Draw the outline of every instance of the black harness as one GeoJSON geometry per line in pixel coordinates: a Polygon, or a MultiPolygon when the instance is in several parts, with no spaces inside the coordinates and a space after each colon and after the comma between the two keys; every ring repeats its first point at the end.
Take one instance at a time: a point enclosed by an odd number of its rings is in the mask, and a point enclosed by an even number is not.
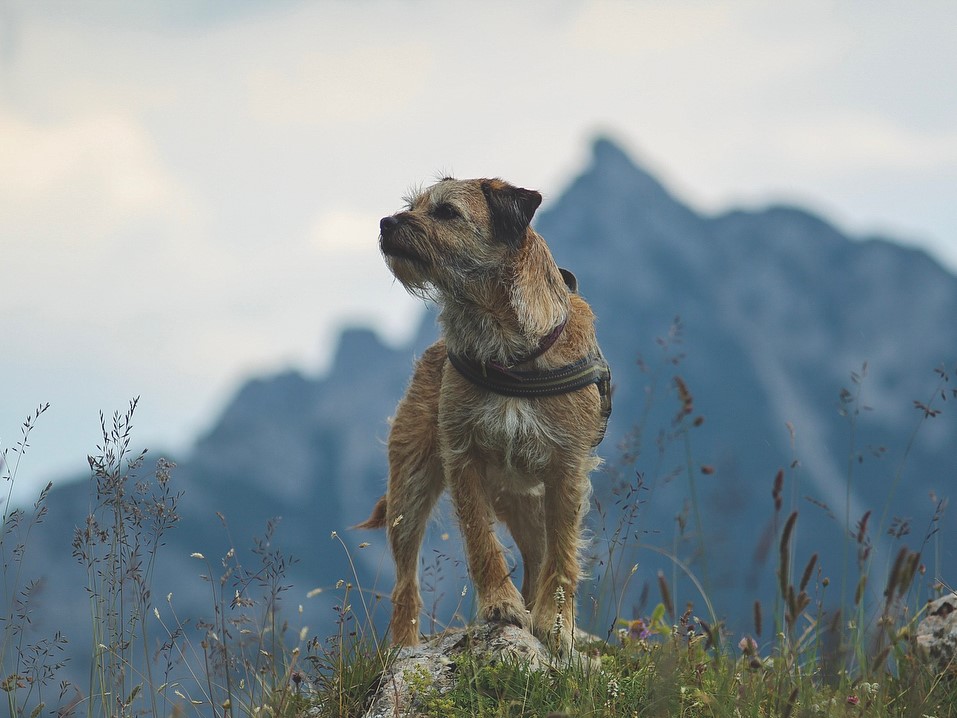
{"type": "MultiPolygon", "coordinates": [[[[575,362],[554,369],[542,370],[517,370],[512,367],[532,360],[544,354],[554,343],[564,329],[567,319],[548,334],[530,355],[509,359],[506,363],[494,362],[480,362],[460,354],[448,352],[449,361],[462,376],[479,387],[504,396],[527,398],[553,396],[572,392],[595,384],[600,395],[602,424],[597,438],[593,445],[597,446],[603,439],[612,408],[610,367],[599,349],[575,362]]],[[[562,269],[562,275],[570,292],[577,292],[577,281],[572,273],[562,269]]]]}

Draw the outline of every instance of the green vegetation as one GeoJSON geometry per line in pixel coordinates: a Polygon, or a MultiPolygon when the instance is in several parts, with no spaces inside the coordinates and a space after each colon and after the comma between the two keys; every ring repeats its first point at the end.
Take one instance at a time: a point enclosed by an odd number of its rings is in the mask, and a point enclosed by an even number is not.
{"type": "MultiPolygon", "coordinates": [[[[839,585],[832,588],[819,556],[799,557],[794,544],[800,522],[798,510],[784,510],[788,470],[780,470],[769,485],[774,532],[770,545],[776,557],[777,596],[753,604],[753,635],[732,636],[723,629],[707,596],[706,583],[678,553],[683,545],[705,555],[695,478],[714,469],[693,459],[692,435],[704,420],[695,414],[692,394],[680,377],[649,371],[649,406],[657,393],[678,400],[673,421],[655,440],[681,448],[689,498],[670,553],[674,576],[657,575],[659,599],[648,616],[623,615],[623,596],[639,567],[626,560],[638,510],[641,473],[633,469],[648,427],[636,427],[619,463],[609,470],[635,479],[621,481],[618,496],[629,509],[613,515],[597,504],[601,578],[593,612],[618,629],[610,641],[597,641],[582,649],[597,659],[588,667],[573,662],[536,671],[516,659],[482,663],[467,653],[453,661],[454,687],[440,690],[424,670],[406,674],[422,714],[449,716],[726,716],[730,717],[851,716],[938,718],[957,715],[957,667],[937,673],[917,654],[913,634],[927,600],[945,589],[925,567],[934,564],[934,537],[946,503],[940,500],[920,549],[899,548],[876,606],[864,599],[874,571],[869,538],[873,530],[894,533],[887,524],[889,496],[879,518],[843,516],[847,537],[839,585]],[[680,572],[699,589],[698,605],[675,606],[673,586],[680,572]],[[841,611],[828,611],[829,602],[840,603],[841,611]]],[[[234,548],[216,561],[194,553],[198,572],[209,587],[210,617],[201,621],[180,620],[174,603],[175,586],[154,586],[153,568],[165,534],[175,529],[182,495],[175,491],[175,465],[160,458],[152,475],[141,479],[145,456],[129,449],[135,403],[102,423],[103,442],[91,460],[91,511],[72,543],[74,556],[86,570],[93,652],[87,686],[60,683],[65,634],[27,639],[38,579],[29,576],[28,549],[46,514],[47,485],[30,510],[11,508],[9,497],[31,434],[46,405],[25,420],[20,443],[3,453],[3,479],[7,483],[0,538],[3,590],[0,642],[0,688],[10,716],[168,716],[361,716],[395,654],[372,624],[380,597],[364,589],[356,572],[326,590],[336,594],[337,631],[321,638],[289,626],[289,610],[279,611],[289,559],[274,547],[274,522],[252,544],[253,566],[242,565],[234,548]]],[[[904,451],[904,460],[921,426],[939,413],[935,401],[948,396],[949,374],[939,370],[930,401],[917,402],[918,421],[904,451]]],[[[851,376],[854,390],[841,392],[841,405],[851,428],[851,453],[866,367],[851,376]]],[[[662,343],[665,368],[677,367],[680,326],[662,343]]],[[[853,459],[848,465],[848,486],[856,469],[853,459]]],[[[332,537],[348,555],[347,545],[333,532],[332,537]]]]}
{"type": "Polygon", "coordinates": [[[895,674],[884,672],[870,680],[849,677],[831,682],[823,681],[819,672],[812,664],[795,664],[795,655],[776,651],[762,658],[752,646],[718,652],[709,645],[710,639],[689,614],[679,617],[677,625],[651,626],[644,638],[625,636],[621,645],[601,647],[601,670],[588,670],[574,663],[563,669],[535,671],[518,661],[479,665],[467,658],[456,662],[457,683],[451,692],[439,693],[424,672],[412,678],[418,689],[418,704],[427,715],[508,717],[513,716],[619,716],[680,717],[852,716],[949,716],[957,714],[957,691],[950,681],[931,675],[926,669],[907,659],[895,674]]]}

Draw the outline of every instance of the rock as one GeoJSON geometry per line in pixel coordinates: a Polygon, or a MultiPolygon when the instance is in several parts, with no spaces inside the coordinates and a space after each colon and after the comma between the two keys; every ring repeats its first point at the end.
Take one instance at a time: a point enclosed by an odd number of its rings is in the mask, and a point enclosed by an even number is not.
{"type": "MultiPolygon", "coordinates": [[[[526,662],[532,670],[538,670],[556,665],[556,660],[539,640],[523,629],[510,625],[492,623],[450,630],[427,638],[418,646],[401,649],[392,665],[382,676],[365,718],[413,718],[430,716],[419,693],[425,685],[430,696],[447,694],[455,685],[457,669],[455,659],[468,651],[478,663],[487,664],[502,660],[518,660],[526,662]]],[[[582,660],[591,666],[592,660],[575,651],[571,660],[582,660]]]]}
{"type": "Polygon", "coordinates": [[[916,635],[918,648],[937,673],[948,673],[957,675],[957,591],[933,601],[928,605],[925,618],[918,624],[916,635]]]}

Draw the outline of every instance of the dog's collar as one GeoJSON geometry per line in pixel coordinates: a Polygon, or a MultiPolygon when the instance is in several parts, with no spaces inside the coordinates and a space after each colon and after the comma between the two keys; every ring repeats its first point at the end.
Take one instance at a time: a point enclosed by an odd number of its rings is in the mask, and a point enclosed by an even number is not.
{"type": "Polygon", "coordinates": [[[487,365],[502,373],[507,374],[513,372],[513,367],[532,361],[541,356],[553,346],[566,327],[568,320],[566,316],[553,330],[542,339],[537,347],[530,353],[516,357],[510,357],[503,363],[492,361],[486,362],[487,365]]]}

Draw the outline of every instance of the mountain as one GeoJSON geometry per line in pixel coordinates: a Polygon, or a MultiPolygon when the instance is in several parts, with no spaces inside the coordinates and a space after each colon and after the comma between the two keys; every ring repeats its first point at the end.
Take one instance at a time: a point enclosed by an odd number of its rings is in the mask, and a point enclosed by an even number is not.
{"type": "MultiPolygon", "coordinates": [[[[825,220],[799,208],[777,206],[757,211],[735,210],[707,217],[686,207],[607,139],[595,143],[593,164],[539,220],[537,228],[553,245],[558,262],[574,269],[599,318],[599,334],[615,372],[616,421],[602,452],[613,455],[614,441],[641,419],[650,378],[634,368],[636,354],[648,361],[661,353],[654,340],[667,335],[674,316],[681,317],[683,359],[669,374],[681,374],[705,423],[690,434],[694,460],[715,466],[715,474],[693,477],[705,536],[689,541],[708,548],[697,569],[707,576],[713,601],[729,622],[741,625],[756,594],[772,595],[775,567],[755,565],[754,556],[772,512],[773,476],[796,460],[801,463],[786,473],[784,510],[798,509],[798,570],[815,550],[827,574],[835,581],[843,574],[844,525],[849,494],[851,528],[870,509],[875,576],[881,576],[898,547],[884,535],[894,517],[912,522],[911,548],[919,549],[935,506],[930,496],[945,497],[957,483],[957,421],[939,394],[935,399],[943,414],[923,422],[911,443],[911,435],[923,417],[913,401],[928,402],[940,383],[935,368],[953,372],[957,357],[957,325],[947,319],[957,311],[957,281],[925,254],[878,238],[850,239],[825,220]],[[841,389],[858,392],[850,374],[862,373],[859,406],[841,404],[841,389]],[[826,504],[835,518],[803,496],[826,504]]],[[[662,532],[648,542],[670,548],[688,485],[669,470],[686,464],[679,445],[657,474],[645,472],[647,509],[638,517],[641,530],[662,532]]],[[[924,556],[929,565],[952,565],[953,520],[946,517],[937,536],[941,554],[924,556]]],[[[647,432],[641,468],[656,465],[654,434],[647,432]]],[[[648,428],[670,428],[666,410],[643,421],[648,428]]],[[[659,560],[638,552],[639,567],[655,568],[659,560]]]]}
{"type": "MultiPolygon", "coordinates": [[[[879,601],[883,577],[900,544],[922,549],[929,584],[937,567],[954,566],[956,530],[950,514],[932,525],[936,497],[946,497],[957,484],[957,415],[949,385],[934,370],[952,373],[957,363],[957,279],[924,254],[880,238],[850,238],[825,220],[799,208],[780,206],[705,215],[684,204],[608,139],[597,139],[589,165],[535,221],[560,265],[573,270],[599,319],[598,334],[614,373],[614,413],[601,451],[606,467],[594,476],[595,506],[589,518],[594,539],[588,560],[595,581],[582,589],[581,618],[602,634],[610,628],[607,610],[593,618],[591,594],[612,607],[606,583],[613,567],[639,566],[622,604],[627,615],[651,610],[642,593],[650,585],[654,605],[658,570],[670,580],[679,610],[689,600],[704,617],[704,600],[685,575],[685,566],[704,588],[717,614],[735,633],[749,631],[753,601],[774,602],[777,533],[788,513],[798,510],[795,563],[797,572],[815,551],[822,571],[838,587],[860,545],[847,539],[867,510],[873,511],[867,532],[873,566],[870,594],[879,601]],[[676,376],[693,395],[693,413],[676,420],[683,405],[676,376]],[[629,539],[609,555],[609,536],[620,524],[629,539]],[[777,470],[784,469],[780,508],[776,513],[772,491],[777,470]]],[[[346,530],[365,517],[385,485],[387,421],[408,382],[413,359],[437,334],[434,312],[427,312],[414,342],[400,349],[388,348],[368,329],[344,331],[331,370],[320,378],[293,371],[249,380],[173,473],[173,484],[183,491],[180,524],[167,535],[153,582],[156,596],[174,592],[180,616],[210,616],[209,584],[198,577],[207,570],[190,555],[202,552],[215,566],[231,547],[247,550],[272,517],[282,517],[269,546],[299,559],[286,567],[286,606],[304,605],[304,622],[320,637],[335,630],[336,581],[358,581],[371,602],[375,591],[390,591],[392,573],[382,534],[346,530]]],[[[84,572],[70,556],[70,539],[92,505],[88,486],[74,483],[52,491],[46,525],[29,547],[29,569],[47,577],[46,601],[56,606],[59,626],[82,645],[75,661],[84,661],[83,632],[89,630],[84,572]]],[[[449,620],[467,579],[447,505],[428,531],[423,558],[427,606],[437,602],[440,619],[449,620]]],[[[459,610],[470,611],[471,592],[459,610]]],[[[836,587],[824,600],[838,600],[836,587]]]]}

